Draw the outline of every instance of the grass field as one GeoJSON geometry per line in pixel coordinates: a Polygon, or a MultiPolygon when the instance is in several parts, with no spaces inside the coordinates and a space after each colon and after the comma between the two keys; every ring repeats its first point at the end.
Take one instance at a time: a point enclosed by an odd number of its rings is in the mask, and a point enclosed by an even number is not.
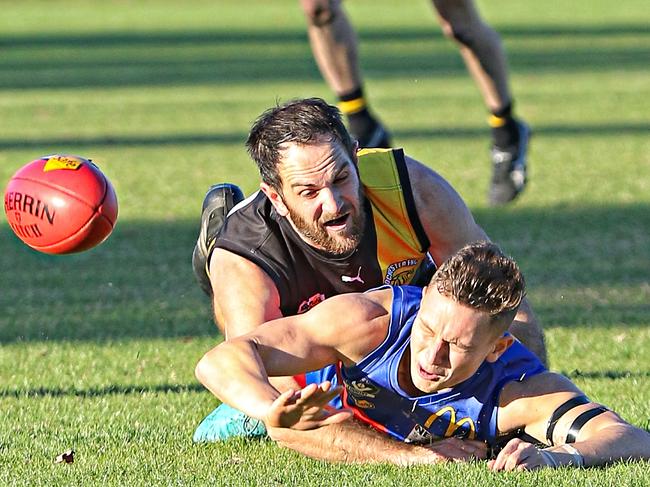
{"type": "MultiPolygon", "coordinates": [[[[646,463],[620,464],[608,469],[549,471],[507,475],[490,474],[484,464],[408,468],[330,465],[313,461],[265,442],[193,445],[192,429],[218,403],[192,376],[197,359],[220,338],[211,320],[209,304],[192,279],[190,260],[203,193],[211,182],[233,181],[249,192],[256,188],[257,175],[242,146],[251,120],[277,100],[316,95],[334,101],[311,58],[297,1],[172,1],[3,1],[0,25],[0,182],[3,186],[19,166],[47,153],[66,152],[93,158],[114,183],[120,200],[120,221],[111,238],[99,248],[79,255],[54,257],[33,252],[15,238],[2,215],[0,231],[0,485],[625,485],[650,485],[650,466],[646,463]],[[71,447],[76,453],[74,464],[53,464],[54,457],[71,447]]],[[[507,209],[489,209],[484,202],[490,173],[485,109],[454,47],[440,35],[427,2],[347,1],[348,10],[359,30],[366,87],[375,108],[409,154],[436,169],[456,187],[493,239],[519,260],[527,276],[530,300],[545,328],[552,368],[567,373],[582,389],[635,424],[650,430],[650,14],[645,1],[576,0],[570,3],[507,0],[479,3],[487,19],[501,32],[508,53],[518,110],[534,126],[530,185],[523,197],[507,209]]]]}

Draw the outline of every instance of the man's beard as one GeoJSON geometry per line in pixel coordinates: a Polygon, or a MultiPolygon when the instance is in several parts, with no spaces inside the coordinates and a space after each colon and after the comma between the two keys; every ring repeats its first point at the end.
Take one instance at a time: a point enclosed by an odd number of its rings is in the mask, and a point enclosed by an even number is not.
{"type": "Polygon", "coordinates": [[[302,218],[294,209],[288,208],[291,220],[298,232],[316,246],[333,255],[344,255],[356,249],[361,242],[365,225],[365,213],[363,209],[363,196],[360,190],[359,199],[360,204],[356,214],[352,212],[352,208],[343,208],[338,214],[322,215],[318,222],[313,223],[309,223],[302,218]],[[339,234],[335,236],[330,235],[323,223],[332,220],[350,211],[348,226],[344,234],[339,234]]]}

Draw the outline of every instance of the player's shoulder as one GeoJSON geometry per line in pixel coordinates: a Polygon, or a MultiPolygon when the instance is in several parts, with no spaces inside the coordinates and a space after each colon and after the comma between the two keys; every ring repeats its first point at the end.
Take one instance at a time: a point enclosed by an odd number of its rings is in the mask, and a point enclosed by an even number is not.
{"type": "Polygon", "coordinates": [[[502,391],[500,399],[501,405],[514,404],[519,403],[523,404],[533,401],[541,401],[547,396],[557,394],[571,393],[575,394],[580,392],[577,386],[571,382],[568,378],[561,374],[545,370],[540,373],[528,376],[520,380],[512,381],[505,385],[502,391]]]}
{"type": "Polygon", "coordinates": [[[228,214],[221,229],[216,237],[215,248],[221,248],[237,254],[246,259],[255,261],[255,256],[284,258],[286,253],[278,223],[270,202],[262,192],[258,191],[235,206],[228,214]]]}
{"type": "Polygon", "coordinates": [[[426,197],[427,196],[434,196],[439,199],[443,196],[447,198],[456,196],[455,191],[447,180],[439,173],[427,165],[405,154],[404,159],[408,173],[410,182],[416,196],[426,197]]]}
{"type": "Polygon", "coordinates": [[[228,226],[234,226],[237,228],[242,225],[256,224],[260,225],[267,222],[272,219],[272,214],[271,210],[272,206],[264,193],[260,189],[238,203],[229,211],[224,223],[224,228],[221,233],[223,233],[228,226]]]}
{"type": "Polygon", "coordinates": [[[392,288],[385,286],[360,293],[346,293],[333,296],[317,306],[314,310],[334,316],[340,321],[353,320],[357,321],[372,320],[379,317],[388,315],[390,311],[393,295],[392,288]]]}
{"type": "Polygon", "coordinates": [[[392,296],[391,288],[383,288],[363,293],[353,293],[341,294],[327,299],[308,312],[305,317],[311,315],[306,323],[323,344],[329,344],[337,349],[344,364],[350,365],[359,361],[370,352],[380,345],[387,335],[390,323],[390,304],[392,296]]]}
{"type": "Polygon", "coordinates": [[[406,159],[413,198],[417,212],[421,217],[422,225],[431,245],[430,251],[434,261],[440,263],[447,259],[453,252],[465,244],[479,240],[486,240],[487,236],[476,223],[469,209],[461,197],[451,185],[439,174],[432,169],[420,162],[407,156],[406,159]]]}

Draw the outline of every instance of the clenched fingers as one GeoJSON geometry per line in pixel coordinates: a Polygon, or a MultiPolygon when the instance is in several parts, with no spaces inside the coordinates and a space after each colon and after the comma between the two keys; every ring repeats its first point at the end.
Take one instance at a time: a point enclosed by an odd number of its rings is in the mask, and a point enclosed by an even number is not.
{"type": "Polygon", "coordinates": [[[529,470],[547,466],[547,465],[539,449],[532,444],[516,438],[509,441],[497,456],[497,458],[488,462],[488,466],[491,470],[496,471],[529,470]]]}

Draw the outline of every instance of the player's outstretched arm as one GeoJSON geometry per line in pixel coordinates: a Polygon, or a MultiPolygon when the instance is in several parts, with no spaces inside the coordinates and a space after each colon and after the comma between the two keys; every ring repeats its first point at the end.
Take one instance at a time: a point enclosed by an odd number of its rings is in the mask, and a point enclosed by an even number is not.
{"type": "MultiPolygon", "coordinates": [[[[406,157],[406,161],[416,207],[424,230],[430,242],[429,252],[438,266],[466,244],[481,240],[490,240],[486,233],[475,221],[470,211],[460,196],[448,182],[433,170],[412,158],[406,157]]],[[[524,299],[510,331],[528,348],[532,351],[546,364],[547,358],[543,332],[528,302],[524,299]]]]}
{"type": "Polygon", "coordinates": [[[416,445],[398,441],[356,420],[351,420],[309,431],[281,428],[269,428],[268,432],[272,439],[282,446],[299,452],[314,459],[343,463],[386,463],[404,466],[423,464],[432,464],[448,461],[466,461],[486,458],[486,446],[482,442],[449,438],[435,442],[430,445],[416,445]]]}
{"type": "MultiPolygon", "coordinates": [[[[360,359],[379,345],[386,335],[388,316],[383,301],[389,302],[392,295],[390,288],[365,294],[347,294],[331,298],[305,314],[283,318],[263,324],[249,334],[225,341],[205,354],[196,367],[197,378],[212,392],[223,401],[253,417],[264,420],[272,409],[283,404],[274,403],[281,393],[269,383],[269,376],[290,376],[321,368],[341,361],[349,365],[360,359]]],[[[289,426],[290,419],[280,418],[280,423],[289,426]]],[[[315,397],[326,395],[329,391],[324,390],[315,397]]],[[[288,400],[294,396],[290,395],[283,399],[288,400]]]]}
{"type": "MultiPolygon", "coordinates": [[[[273,280],[257,265],[245,258],[223,249],[217,248],[213,252],[210,262],[210,273],[213,292],[213,308],[215,321],[226,339],[239,337],[254,330],[263,323],[282,317],[279,293],[273,280]]],[[[270,381],[274,387],[281,391],[300,388],[297,382],[291,377],[272,377],[270,381]]]]}
{"type": "Polygon", "coordinates": [[[489,467],[495,471],[526,470],[547,467],[572,466],[576,467],[605,465],[619,460],[638,459],[650,460],[650,434],[625,422],[617,414],[587,399],[581,391],[566,378],[557,374],[544,373],[521,382],[510,383],[503,391],[499,413],[499,431],[507,431],[525,427],[525,432],[548,446],[541,448],[519,439],[513,439],[505,446],[495,459],[489,462],[489,467]]]}
{"type": "MultiPolygon", "coordinates": [[[[288,317],[271,322],[246,335],[225,341],[206,353],[197,365],[195,373],[200,382],[222,401],[254,418],[265,420],[269,412],[290,402],[295,404],[294,391],[290,389],[283,396],[269,381],[269,375],[290,375],[323,367],[336,361],[336,357],[333,353],[330,360],[323,354],[311,356],[299,350],[302,344],[291,339],[296,333],[295,327],[299,325],[302,317],[288,317]],[[274,338],[275,333],[284,340],[283,344],[276,342],[274,338]]],[[[288,419],[280,417],[278,421],[287,423],[288,419]]]]}

